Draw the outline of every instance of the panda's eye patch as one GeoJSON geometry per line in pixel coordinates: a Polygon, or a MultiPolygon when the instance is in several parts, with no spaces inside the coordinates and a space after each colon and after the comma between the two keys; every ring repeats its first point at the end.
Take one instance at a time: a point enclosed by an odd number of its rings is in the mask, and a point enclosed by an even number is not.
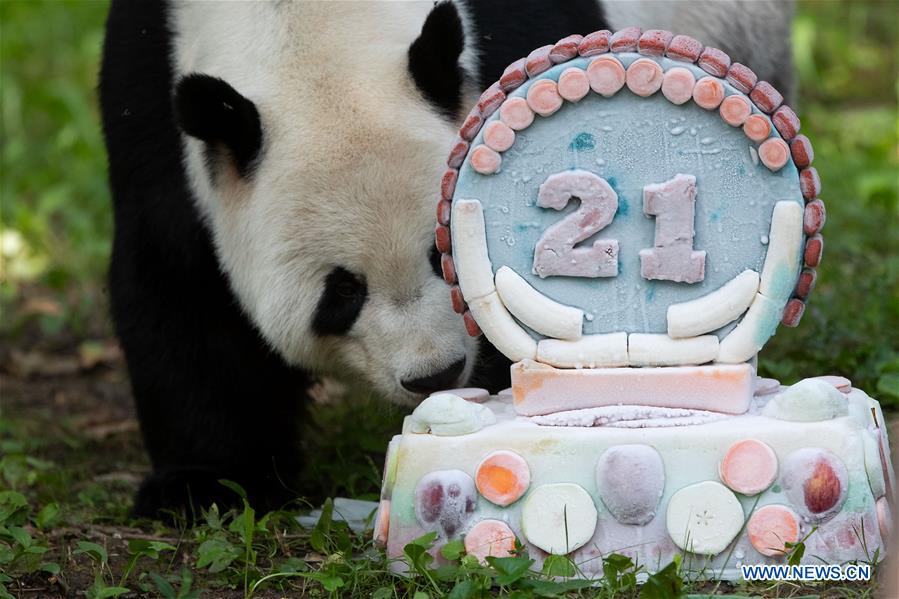
{"type": "Polygon", "coordinates": [[[436,276],[442,278],[441,255],[437,248],[432,245],[429,255],[429,260],[431,267],[433,271],[436,276]]]}
{"type": "Polygon", "coordinates": [[[339,335],[348,332],[358,317],[367,298],[367,286],[364,277],[353,273],[341,267],[336,267],[326,276],[324,289],[320,298],[313,317],[312,326],[313,332],[319,335],[339,335]]]}

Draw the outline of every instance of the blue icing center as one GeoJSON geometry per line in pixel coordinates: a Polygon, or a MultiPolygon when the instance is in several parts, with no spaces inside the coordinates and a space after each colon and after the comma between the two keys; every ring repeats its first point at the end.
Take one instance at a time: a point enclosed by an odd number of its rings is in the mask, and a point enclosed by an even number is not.
{"type": "MultiPolygon", "coordinates": [[[[757,146],[740,129],[728,126],[715,111],[707,111],[690,102],[679,107],[667,101],[660,92],[648,98],[637,97],[625,87],[610,99],[592,92],[575,105],[566,101],[558,112],[547,118],[538,117],[530,127],[516,133],[515,145],[503,154],[502,169],[493,175],[481,175],[472,170],[467,159],[461,168],[454,197],[480,200],[484,208],[488,249],[494,271],[507,264],[542,293],[561,303],[580,307],[593,318],[584,320],[584,334],[620,331],[666,333],[668,305],[693,300],[715,290],[747,268],[762,272],[774,203],[785,200],[802,203],[796,166],[791,162],[775,173],[753,159],[749,149],[757,146]],[[585,169],[606,179],[619,196],[618,210],[612,223],[581,244],[590,244],[597,239],[619,240],[619,275],[607,278],[549,277],[542,279],[532,272],[534,247],[545,229],[577,209],[577,200],[559,211],[535,206],[539,186],[551,175],[569,169],[585,169]],[[655,221],[642,212],[643,186],[667,181],[679,173],[696,175],[697,186],[694,249],[707,251],[704,281],[693,284],[645,280],[641,275],[639,251],[654,245],[655,221]]],[[[580,59],[552,68],[540,77],[556,79],[563,70],[572,66],[586,67],[587,61],[580,59]]],[[[799,272],[778,273],[778,287],[791,288],[799,272]]],[[[698,79],[706,74],[694,66],[658,58],[664,69],[673,66],[692,68],[698,79]]],[[[509,95],[525,97],[530,81],[509,95]]],[[[626,67],[637,56],[618,55],[626,67]]],[[[726,94],[738,93],[725,83],[726,94]]],[[[481,143],[480,133],[473,145],[481,143]]],[[[498,111],[488,121],[498,119],[498,111]]]]}
{"type": "Polygon", "coordinates": [[[593,134],[585,132],[581,132],[575,137],[569,145],[569,149],[579,152],[593,150],[595,149],[595,138],[593,134]]]}

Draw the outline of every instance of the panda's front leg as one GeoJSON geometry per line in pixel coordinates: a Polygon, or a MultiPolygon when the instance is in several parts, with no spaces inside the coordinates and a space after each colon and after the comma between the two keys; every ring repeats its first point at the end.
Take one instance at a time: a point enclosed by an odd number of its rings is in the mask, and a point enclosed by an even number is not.
{"type": "MultiPolygon", "coordinates": [[[[236,494],[218,482],[221,478],[235,481],[246,489],[254,506],[260,509],[278,507],[296,496],[291,489],[301,470],[299,432],[309,379],[305,372],[288,367],[264,343],[238,307],[219,270],[206,236],[200,227],[177,237],[193,240],[184,253],[172,253],[174,243],[160,253],[140,251],[157,245],[152,226],[145,219],[136,227],[119,226],[111,271],[111,299],[117,330],[126,356],[141,429],[154,470],[141,485],[133,510],[139,516],[158,516],[169,510],[185,510],[189,517],[214,502],[223,507],[240,501],[236,494]]],[[[130,219],[119,211],[119,225],[130,219]]]]}

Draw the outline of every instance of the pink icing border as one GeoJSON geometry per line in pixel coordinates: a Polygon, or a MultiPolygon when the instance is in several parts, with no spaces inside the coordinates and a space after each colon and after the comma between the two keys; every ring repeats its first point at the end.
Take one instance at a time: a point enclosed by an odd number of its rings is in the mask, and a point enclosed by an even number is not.
{"type": "MultiPolygon", "coordinates": [[[[527,57],[515,61],[507,67],[498,81],[487,88],[460,127],[458,139],[453,142],[447,161],[448,168],[442,178],[437,213],[436,243],[441,256],[445,280],[450,287],[453,309],[463,316],[468,334],[478,336],[481,332],[462,297],[456,280],[451,251],[447,246],[446,235],[450,226],[450,208],[459,168],[471,149],[471,142],[487,120],[500,106],[508,93],[518,88],[530,78],[536,78],[550,67],[578,57],[590,57],[610,53],[636,52],[649,56],[662,56],[682,62],[695,63],[711,76],[725,80],[742,93],[761,111],[772,118],[774,126],[789,146],[794,163],[799,170],[801,188],[807,212],[823,210],[823,203],[820,199],[820,179],[816,169],[812,166],[813,150],[808,138],[799,134],[800,122],[794,111],[784,103],[782,95],[766,81],[759,81],[753,70],[739,63],[732,63],[729,56],[717,48],[705,47],[695,39],[661,30],[642,31],[634,26],[613,33],[605,29],[584,36],[570,35],[553,44],[536,49],[527,57]],[[576,43],[577,54],[572,53],[576,43]]],[[[806,240],[802,274],[780,322],[787,327],[797,327],[812,288],[823,247],[823,236],[818,232],[806,240]]]]}

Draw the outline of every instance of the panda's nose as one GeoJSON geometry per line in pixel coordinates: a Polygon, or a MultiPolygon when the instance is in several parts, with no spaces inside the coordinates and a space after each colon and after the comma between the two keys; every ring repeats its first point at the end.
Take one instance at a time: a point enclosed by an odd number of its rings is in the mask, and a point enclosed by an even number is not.
{"type": "Polygon", "coordinates": [[[457,387],[459,383],[459,379],[465,367],[466,361],[465,356],[463,358],[453,363],[446,368],[423,377],[401,381],[402,387],[409,391],[414,393],[427,394],[446,389],[457,387]]]}

